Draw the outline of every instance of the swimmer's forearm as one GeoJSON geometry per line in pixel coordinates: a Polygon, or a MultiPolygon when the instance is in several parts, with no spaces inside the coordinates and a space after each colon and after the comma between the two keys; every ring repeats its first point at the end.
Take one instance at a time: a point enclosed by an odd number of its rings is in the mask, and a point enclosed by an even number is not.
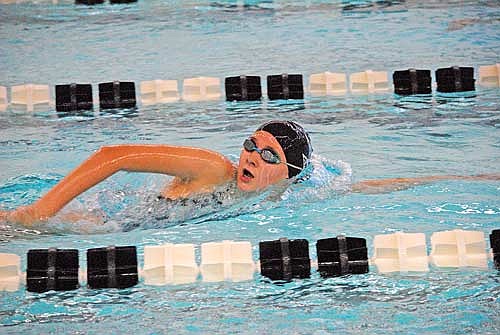
{"type": "Polygon", "coordinates": [[[32,221],[43,220],[55,215],[59,210],[77,196],[119,171],[127,171],[161,173],[180,177],[187,180],[197,180],[209,184],[218,184],[228,180],[232,175],[232,164],[228,159],[218,153],[203,149],[162,145],[119,145],[117,146],[107,146],[100,149],[69,174],[35,203],[20,210],[17,216],[22,216],[22,223],[28,223],[32,216],[32,221]]]}
{"type": "Polygon", "coordinates": [[[397,178],[373,180],[366,180],[354,184],[352,188],[353,192],[368,193],[383,193],[407,189],[416,186],[433,182],[444,180],[500,180],[500,174],[482,174],[480,175],[467,176],[455,175],[443,175],[407,178],[397,178]]]}

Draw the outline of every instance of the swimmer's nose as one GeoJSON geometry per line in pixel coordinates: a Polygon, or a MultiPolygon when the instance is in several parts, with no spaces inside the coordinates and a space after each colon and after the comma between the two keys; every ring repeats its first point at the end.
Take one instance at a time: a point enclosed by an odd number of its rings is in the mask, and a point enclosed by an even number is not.
{"type": "Polygon", "coordinates": [[[258,156],[258,153],[254,151],[255,152],[249,153],[251,154],[247,156],[247,163],[252,166],[257,167],[257,163],[258,161],[256,156],[254,155],[257,154],[258,156]]]}

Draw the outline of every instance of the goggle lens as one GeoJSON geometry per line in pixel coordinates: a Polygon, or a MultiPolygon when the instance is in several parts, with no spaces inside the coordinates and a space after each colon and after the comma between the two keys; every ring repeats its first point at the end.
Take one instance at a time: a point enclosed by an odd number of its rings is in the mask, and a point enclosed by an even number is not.
{"type": "Polygon", "coordinates": [[[249,139],[246,139],[243,144],[244,149],[249,152],[257,151],[265,162],[272,164],[279,164],[280,162],[279,156],[276,153],[269,149],[259,149],[253,140],[249,139]]]}

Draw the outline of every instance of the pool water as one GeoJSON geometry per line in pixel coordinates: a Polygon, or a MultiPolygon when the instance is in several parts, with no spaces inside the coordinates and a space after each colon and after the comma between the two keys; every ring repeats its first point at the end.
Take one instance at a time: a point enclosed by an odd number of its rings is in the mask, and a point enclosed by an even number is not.
{"type": "MultiPolygon", "coordinates": [[[[284,73],[303,73],[306,84],[309,74],[327,71],[351,73],[372,69],[391,72],[411,67],[434,70],[455,65],[476,67],[497,63],[500,46],[500,7],[496,1],[236,1],[139,1],[135,4],[122,5],[76,6],[70,1],[36,1],[0,5],[0,85],[11,86],[30,82],[51,85],[74,82],[93,83],[117,80],[183,79],[198,76],[224,77],[245,74],[266,75],[284,73]]],[[[206,147],[237,159],[243,140],[268,119],[291,119],[303,125],[310,133],[315,155],[326,160],[340,160],[351,165],[354,180],[445,174],[467,175],[500,172],[500,89],[479,87],[473,93],[404,97],[390,93],[320,97],[307,96],[303,100],[250,103],[204,102],[180,102],[123,110],[61,114],[52,110],[34,113],[9,110],[0,113],[0,207],[12,208],[33,202],[101,145],[124,143],[162,143],[206,147]]],[[[18,292],[0,292],[0,334],[87,334],[124,332],[137,334],[188,333],[296,334],[498,334],[500,330],[500,276],[489,261],[489,269],[446,269],[431,267],[428,273],[379,274],[373,266],[369,274],[323,279],[314,270],[310,279],[274,284],[256,274],[254,280],[238,283],[197,283],[156,287],[142,283],[126,290],[94,290],[83,287],[72,292],[27,293],[23,286],[18,292]]],[[[258,242],[283,237],[309,239],[311,258],[316,258],[315,241],[340,234],[366,238],[371,256],[374,236],[400,231],[426,233],[428,249],[432,232],[454,229],[479,230],[487,234],[500,227],[500,182],[443,181],[396,192],[371,195],[321,191],[254,211],[125,232],[82,224],[26,228],[0,222],[0,252],[20,254],[24,271],[28,249],[54,247],[79,249],[82,268],[86,249],[111,245],[137,245],[139,264],[143,264],[143,246],[167,243],[201,243],[225,240],[251,241],[255,261],[258,257],[258,242]]],[[[119,173],[73,202],[70,206],[97,207],[102,203],[120,205],[112,197],[134,202],[134,196],[144,196],[164,178],[142,174],[119,173]]]]}

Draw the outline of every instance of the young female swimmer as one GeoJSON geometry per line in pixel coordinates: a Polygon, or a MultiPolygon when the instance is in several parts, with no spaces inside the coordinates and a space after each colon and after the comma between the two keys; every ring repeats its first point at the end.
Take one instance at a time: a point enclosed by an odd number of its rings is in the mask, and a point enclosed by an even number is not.
{"type": "MultiPolygon", "coordinates": [[[[161,197],[172,200],[185,199],[198,194],[213,192],[216,186],[235,181],[239,190],[245,192],[260,191],[283,180],[296,177],[310,162],[312,148],[308,134],[300,125],[291,121],[270,121],[259,127],[244,143],[237,167],[229,159],[216,152],[199,148],[164,145],[124,145],[104,146],[69,174],[37,201],[31,205],[20,207],[13,211],[0,211],[0,219],[29,226],[37,222],[46,220],[53,216],[73,199],[95,185],[119,171],[159,173],[176,177],[161,191],[161,197]]],[[[363,181],[352,185],[352,192],[377,193],[398,190],[425,183],[441,180],[453,179],[474,180],[482,179],[499,180],[500,175],[459,176],[450,175],[413,178],[400,178],[363,181]]]]}

